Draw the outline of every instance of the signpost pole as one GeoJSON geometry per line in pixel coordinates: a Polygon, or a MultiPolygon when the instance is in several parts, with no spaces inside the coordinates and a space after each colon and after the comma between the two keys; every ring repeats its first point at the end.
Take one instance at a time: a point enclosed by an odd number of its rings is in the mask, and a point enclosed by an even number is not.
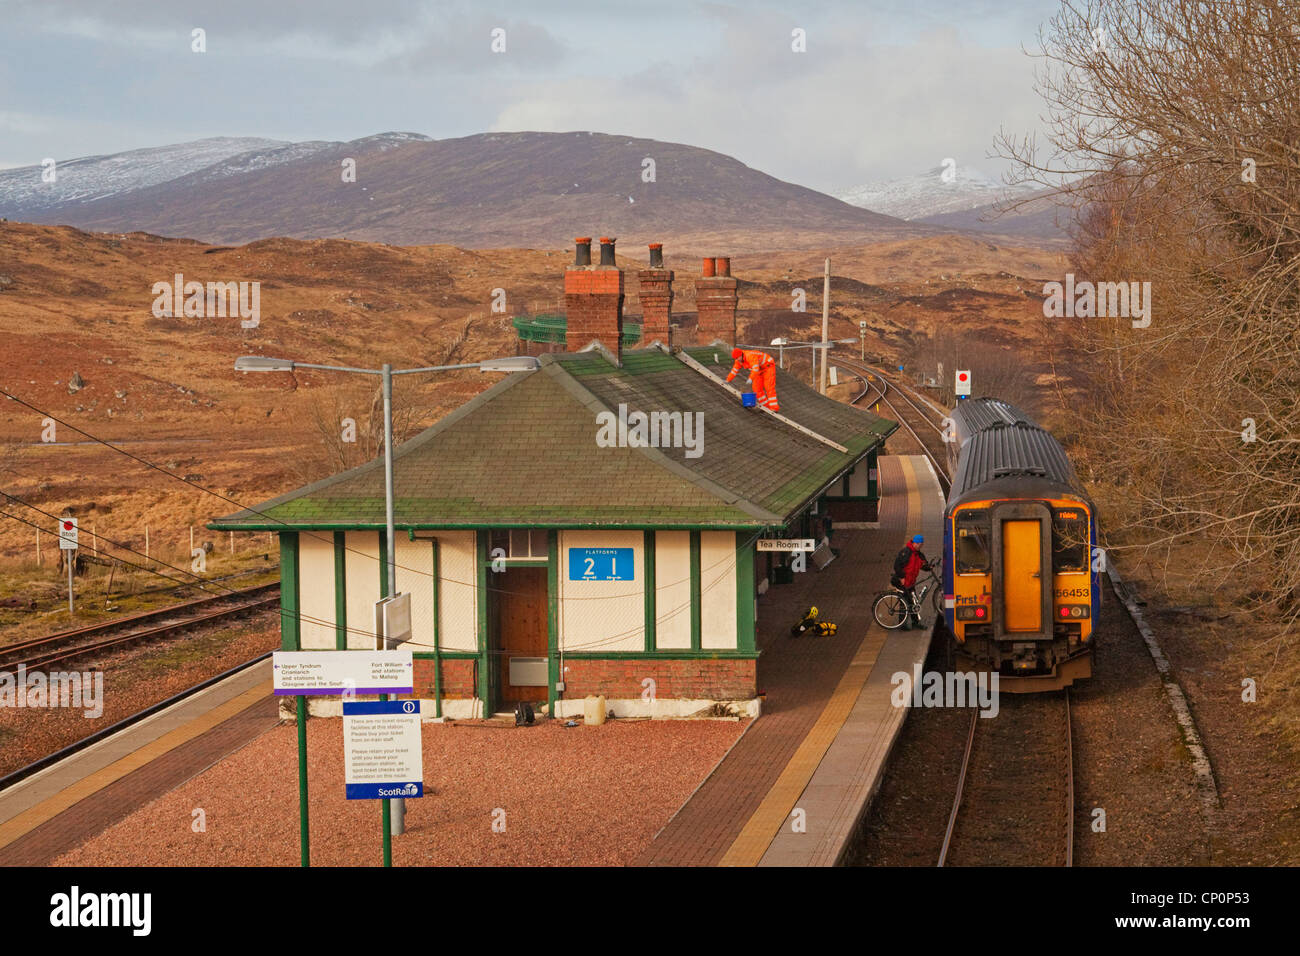
{"type": "Polygon", "coordinates": [[[68,605],[70,618],[75,616],[74,599],[74,571],[75,555],[79,545],[77,519],[66,515],[59,523],[59,537],[60,555],[66,563],[68,579],[68,605]]]}
{"type": "Polygon", "coordinates": [[[307,719],[306,714],[308,697],[304,696],[295,697],[297,724],[299,776],[300,843],[301,867],[310,867],[309,819],[308,814],[307,745],[307,719]]]}

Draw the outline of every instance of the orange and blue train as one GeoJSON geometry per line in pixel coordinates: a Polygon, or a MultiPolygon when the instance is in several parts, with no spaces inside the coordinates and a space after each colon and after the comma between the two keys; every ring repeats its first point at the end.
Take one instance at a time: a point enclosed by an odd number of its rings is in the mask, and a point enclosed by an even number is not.
{"type": "Polygon", "coordinates": [[[952,413],[947,435],[952,483],[945,512],[943,569],[944,619],[958,668],[999,673],[999,689],[1011,692],[1054,691],[1091,676],[1100,608],[1103,555],[1098,549],[1096,509],[1059,442],[1012,404],[989,397],[963,400],[952,413]]]}

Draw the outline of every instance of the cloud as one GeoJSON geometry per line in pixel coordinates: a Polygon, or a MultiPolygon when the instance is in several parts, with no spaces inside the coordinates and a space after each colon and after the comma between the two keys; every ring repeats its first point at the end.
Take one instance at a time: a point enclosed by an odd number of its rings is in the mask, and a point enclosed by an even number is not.
{"type": "Polygon", "coordinates": [[[1037,127],[1038,100],[1031,87],[1033,62],[1009,42],[1005,48],[971,45],[952,27],[933,28],[910,43],[878,45],[851,29],[835,32],[807,27],[808,53],[791,52],[789,17],[741,17],[724,8],[715,14],[725,23],[725,44],[718,54],[697,58],[687,65],[664,61],[630,76],[610,79],[596,92],[580,78],[558,77],[517,87],[517,99],[501,110],[491,127],[496,131],[589,129],[673,140],[723,151],[774,175],[825,190],[842,188],[869,178],[894,176],[936,166],[946,157],[995,173],[1002,167],[986,158],[1001,124],[1018,131],[1037,127]]]}
{"type": "Polygon", "coordinates": [[[268,2],[264,0],[224,0],[219,4],[189,0],[161,4],[154,0],[121,0],[110,5],[92,0],[15,0],[12,11],[32,30],[156,52],[188,55],[194,27],[205,30],[208,54],[315,60],[410,73],[456,73],[517,68],[556,63],[564,57],[564,46],[545,27],[528,19],[494,16],[476,9],[471,13],[461,7],[404,0],[385,3],[379,16],[358,0],[314,0],[307,4],[268,2]],[[491,31],[498,26],[507,30],[507,52],[493,56],[490,49],[491,31]]]}

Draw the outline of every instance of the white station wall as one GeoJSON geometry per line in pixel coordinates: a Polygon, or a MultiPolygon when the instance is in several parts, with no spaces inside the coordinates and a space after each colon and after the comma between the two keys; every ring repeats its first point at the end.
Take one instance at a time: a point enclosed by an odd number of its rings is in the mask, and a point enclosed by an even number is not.
{"type": "Polygon", "coordinates": [[[434,543],[427,539],[410,540],[407,531],[397,532],[395,544],[396,568],[396,584],[398,592],[407,592],[411,594],[411,612],[412,634],[409,644],[412,651],[433,651],[435,639],[434,612],[435,587],[433,555],[434,543]]]}
{"type": "Polygon", "coordinates": [[[335,582],[333,532],[304,532],[299,534],[299,599],[301,648],[306,649],[333,649],[337,646],[336,638],[335,582]]]}
{"type": "Polygon", "coordinates": [[[690,534],[685,531],[658,531],[655,535],[656,567],[656,649],[689,649],[691,645],[691,624],[692,620],[691,597],[690,534]]]}
{"type": "Polygon", "coordinates": [[[614,532],[602,531],[563,531],[558,535],[559,557],[559,644],[565,652],[598,652],[643,651],[645,646],[645,582],[644,537],[641,531],[614,532]],[[630,548],[633,552],[633,577],[631,581],[570,581],[569,548],[630,548]]]}
{"type": "Polygon", "coordinates": [[[374,606],[380,597],[381,571],[379,559],[380,532],[349,532],[345,536],[345,576],[347,595],[346,611],[348,628],[347,645],[349,649],[373,650],[375,646],[374,623],[374,606]]]}
{"type": "Polygon", "coordinates": [[[736,538],[733,532],[700,532],[701,620],[701,647],[705,649],[736,649],[737,642],[736,538]]]}
{"type": "Polygon", "coordinates": [[[438,532],[440,589],[439,596],[440,649],[458,651],[477,651],[477,616],[476,533],[472,531],[443,532],[438,532]]]}

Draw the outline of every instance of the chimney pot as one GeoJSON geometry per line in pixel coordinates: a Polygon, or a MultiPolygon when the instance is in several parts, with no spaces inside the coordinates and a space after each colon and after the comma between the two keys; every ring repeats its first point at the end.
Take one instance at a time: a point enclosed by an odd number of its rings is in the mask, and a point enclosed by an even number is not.
{"type": "Polygon", "coordinates": [[[609,237],[600,237],[600,266],[615,266],[615,245],[616,239],[609,237]]]}
{"type": "Polygon", "coordinates": [[[696,300],[698,317],[696,336],[698,344],[707,344],[715,340],[721,340],[734,348],[736,337],[736,317],[738,301],[737,291],[738,281],[730,276],[730,256],[704,258],[702,264],[702,277],[696,280],[696,300]]]}
{"type": "Polygon", "coordinates": [[[575,266],[580,267],[589,266],[591,263],[591,237],[579,237],[575,239],[575,266]]]}
{"type": "Polygon", "coordinates": [[[653,269],[662,269],[664,266],[662,248],[662,243],[649,243],[650,261],[650,267],[653,269]]]}

